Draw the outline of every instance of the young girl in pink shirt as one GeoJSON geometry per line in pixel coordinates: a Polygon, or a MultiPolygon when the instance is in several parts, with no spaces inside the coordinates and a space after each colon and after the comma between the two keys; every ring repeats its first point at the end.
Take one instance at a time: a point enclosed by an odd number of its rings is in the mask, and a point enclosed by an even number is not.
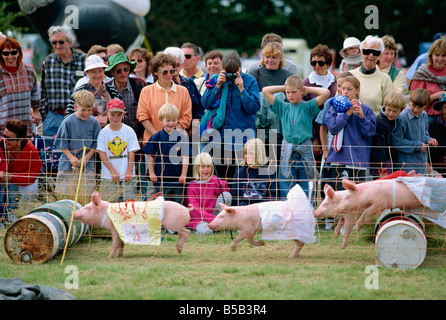
{"type": "Polygon", "coordinates": [[[213,211],[217,202],[223,202],[230,206],[232,197],[231,198],[230,190],[226,181],[220,179],[213,175],[214,169],[212,158],[208,153],[200,153],[195,157],[193,165],[193,175],[196,180],[191,181],[187,187],[187,195],[186,204],[193,206],[194,209],[190,212],[191,219],[187,227],[195,230],[199,234],[211,234],[213,231],[208,228],[207,224],[213,221],[218,212],[213,211]]]}

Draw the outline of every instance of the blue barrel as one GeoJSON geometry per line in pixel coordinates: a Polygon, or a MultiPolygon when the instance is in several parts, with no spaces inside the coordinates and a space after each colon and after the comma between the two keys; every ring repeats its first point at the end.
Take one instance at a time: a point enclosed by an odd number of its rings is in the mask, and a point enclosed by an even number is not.
{"type": "Polygon", "coordinates": [[[7,230],[4,241],[4,247],[6,252],[12,261],[18,264],[41,264],[51,259],[56,255],[62,252],[65,246],[66,240],[66,233],[65,226],[61,219],[54,215],[47,212],[34,212],[23,217],[12,224],[7,230]]]}

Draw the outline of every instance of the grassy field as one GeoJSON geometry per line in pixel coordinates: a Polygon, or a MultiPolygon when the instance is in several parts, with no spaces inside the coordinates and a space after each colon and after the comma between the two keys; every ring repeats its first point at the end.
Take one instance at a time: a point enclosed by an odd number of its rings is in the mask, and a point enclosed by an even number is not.
{"type": "MultiPolygon", "coordinates": [[[[375,266],[375,252],[373,239],[370,235],[373,226],[369,226],[360,232],[358,237],[352,236],[349,246],[344,250],[340,250],[341,239],[333,239],[332,231],[317,231],[318,241],[304,247],[298,259],[287,258],[294,246],[293,241],[269,241],[262,247],[255,247],[243,240],[236,252],[229,251],[231,238],[227,231],[204,237],[192,233],[185,245],[181,254],[177,254],[174,245],[177,237],[169,234],[159,247],[126,246],[123,258],[107,259],[111,244],[110,237],[87,236],[67,251],[63,265],[59,254],[43,265],[14,265],[3,249],[0,254],[0,278],[20,278],[27,284],[38,284],[65,290],[80,300],[296,300],[304,299],[343,300],[445,299],[446,273],[445,233],[443,229],[430,227],[428,235],[428,251],[423,264],[415,270],[405,270],[380,267],[367,271],[369,266],[375,266]],[[78,289],[66,288],[65,283],[71,273],[65,271],[74,266],[76,270],[78,289]]],[[[5,229],[0,234],[0,242],[4,243],[5,229]]]]}

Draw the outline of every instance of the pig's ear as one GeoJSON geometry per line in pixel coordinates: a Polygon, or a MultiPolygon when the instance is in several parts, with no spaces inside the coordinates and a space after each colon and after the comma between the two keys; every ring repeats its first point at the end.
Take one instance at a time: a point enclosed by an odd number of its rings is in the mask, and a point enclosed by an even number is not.
{"type": "Polygon", "coordinates": [[[415,171],[413,170],[408,173],[407,174],[408,177],[414,177],[415,175],[415,171]]]}
{"type": "Polygon", "coordinates": [[[329,198],[334,198],[335,194],[335,192],[333,188],[328,184],[325,184],[324,189],[324,191],[325,195],[329,198]]]}
{"type": "Polygon", "coordinates": [[[355,183],[353,181],[346,179],[348,178],[343,178],[342,181],[342,185],[346,191],[347,190],[348,190],[352,192],[356,192],[357,191],[357,187],[355,183]]]}
{"type": "Polygon", "coordinates": [[[100,207],[101,203],[101,197],[99,192],[94,192],[92,195],[92,202],[95,207],[100,207]]]}
{"type": "Polygon", "coordinates": [[[228,208],[230,207],[224,203],[217,203],[218,206],[223,210],[227,209],[228,208]]]}

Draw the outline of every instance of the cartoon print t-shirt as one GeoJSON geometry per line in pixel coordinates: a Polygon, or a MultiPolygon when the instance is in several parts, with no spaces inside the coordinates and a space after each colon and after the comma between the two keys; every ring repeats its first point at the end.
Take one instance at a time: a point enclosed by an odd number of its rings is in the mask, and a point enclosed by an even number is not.
{"type": "MultiPolygon", "coordinates": [[[[111,164],[120,175],[120,179],[124,179],[128,166],[128,152],[137,151],[140,149],[135,131],[130,127],[124,124],[123,124],[120,130],[116,131],[111,130],[108,125],[101,130],[98,136],[97,146],[97,150],[105,152],[111,164]]],[[[111,180],[111,173],[103,163],[101,163],[101,178],[111,180]]],[[[133,177],[135,174],[135,168],[133,168],[133,177]]]]}

